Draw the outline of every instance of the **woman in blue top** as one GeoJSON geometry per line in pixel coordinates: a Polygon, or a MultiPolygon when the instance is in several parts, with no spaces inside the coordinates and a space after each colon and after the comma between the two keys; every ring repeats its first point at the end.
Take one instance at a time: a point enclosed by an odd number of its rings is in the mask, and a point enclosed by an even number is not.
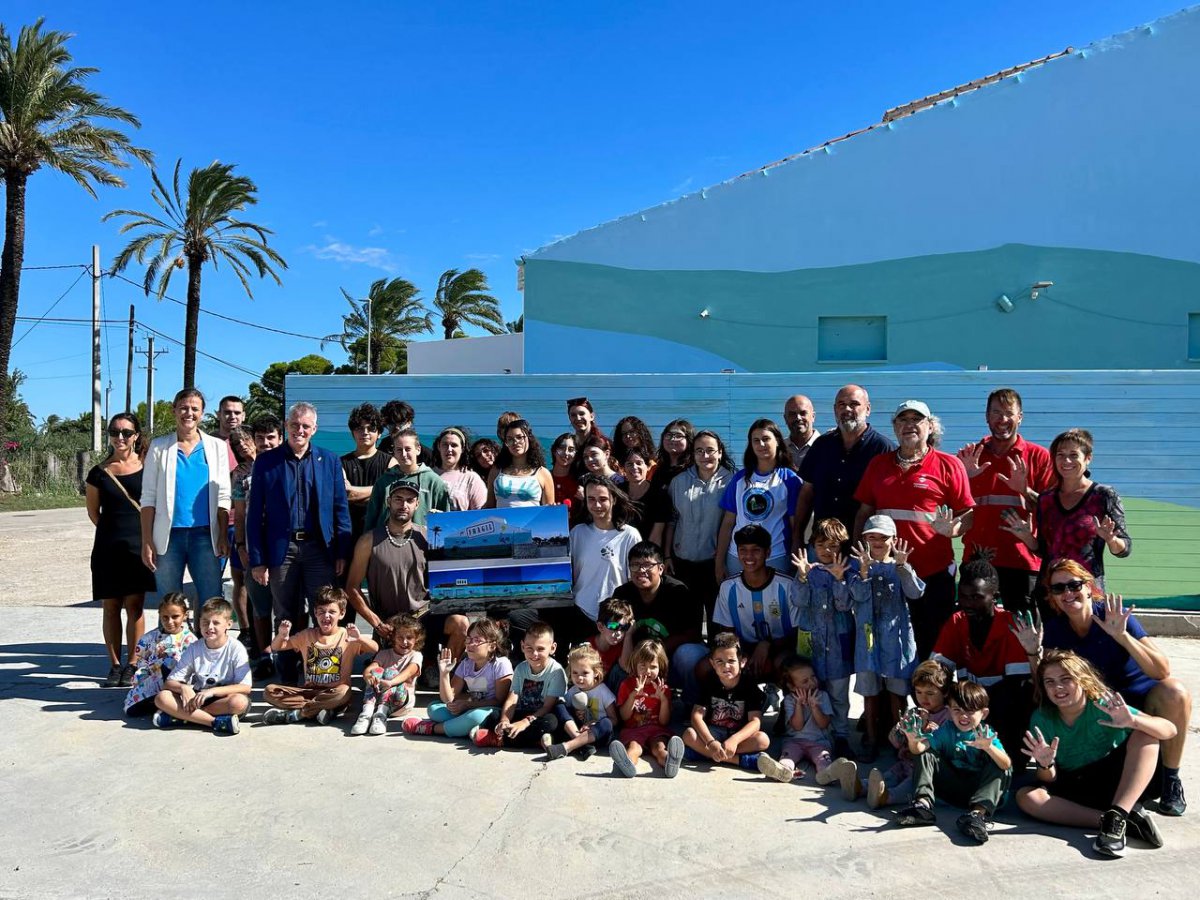
{"type": "Polygon", "coordinates": [[[766,528],[773,540],[767,564],[779,572],[790,574],[793,568],[789,557],[791,520],[802,482],[790,466],[790,458],[781,430],[771,419],[758,419],[750,426],[742,469],[735,473],[721,500],[721,507],[725,511],[718,538],[716,561],[716,576],[718,583],[741,571],[736,553],[731,553],[731,535],[750,523],[766,528]]]}
{"type": "Polygon", "coordinates": [[[1151,639],[1118,595],[1105,595],[1097,586],[1096,578],[1077,560],[1059,559],[1049,563],[1044,579],[1050,603],[1060,614],[1046,623],[1044,630],[1030,623],[1018,624],[1018,638],[1035,663],[1042,647],[1074,651],[1098,670],[1106,683],[1131,705],[1172,722],[1175,730],[1161,747],[1163,772],[1159,812],[1174,816],[1182,815],[1187,807],[1179,772],[1191,711],[1191,693],[1179,679],[1171,676],[1169,658],[1151,639]]]}

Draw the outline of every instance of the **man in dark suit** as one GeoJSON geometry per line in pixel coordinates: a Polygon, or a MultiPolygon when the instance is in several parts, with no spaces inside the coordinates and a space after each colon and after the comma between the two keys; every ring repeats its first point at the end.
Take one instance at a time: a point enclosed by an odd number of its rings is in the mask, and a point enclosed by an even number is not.
{"type": "MultiPolygon", "coordinates": [[[[248,559],[254,581],[271,588],[276,627],[281,620],[289,620],[297,630],[307,626],[309,612],[321,588],[336,585],[336,577],[342,574],[352,550],[352,533],[343,471],[338,455],[310,443],[317,430],[317,411],[311,404],[300,402],[291,407],[286,425],[287,442],[255,458],[248,498],[246,530],[248,559]]],[[[301,675],[299,654],[288,651],[278,654],[278,670],[285,683],[296,684],[301,675]]]]}

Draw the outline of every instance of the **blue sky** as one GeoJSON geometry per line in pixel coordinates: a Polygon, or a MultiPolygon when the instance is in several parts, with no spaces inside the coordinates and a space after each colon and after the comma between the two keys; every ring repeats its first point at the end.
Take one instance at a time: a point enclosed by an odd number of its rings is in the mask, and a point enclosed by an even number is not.
{"type": "MultiPolygon", "coordinates": [[[[230,272],[206,270],[202,305],[215,312],[318,337],[337,331],[347,307],[339,288],[361,297],[376,278],[404,276],[431,297],[441,270],[477,266],[486,272],[509,320],[521,313],[514,258],[570,233],[720,181],[878,120],[885,109],[1028,60],[1105,37],[1178,10],[1178,1],[1108,0],[990,4],[790,3],[621,2],[544,3],[302,3],[109,4],[7,0],[1,19],[10,32],[44,14],[48,26],[77,34],[69,45],[78,64],[100,68],[91,85],[143,119],[136,141],[155,152],[160,170],[230,161],[260,186],[260,203],[247,217],[275,230],[272,243],[290,264],[281,286],[258,282],[249,301],[230,272]]],[[[151,209],[149,173],[140,167],[128,171],[126,190],[103,189],[97,201],[55,172],[36,172],[28,187],[26,267],[87,264],[95,242],[105,269],[124,242],[101,215],[115,208],[151,209]]],[[[90,340],[81,326],[17,323],[12,365],[29,376],[22,392],[37,417],[76,414],[90,407],[90,340]]],[[[197,382],[212,398],[240,392],[270,363],[318,352],[341,364],[341,347],[239,326],[201,315],[199,348],[223,360],[197,359],[197,382]]],[[[77,269],[26,270],[18,315],[65,317],[91,316],[90,281],[77,269]]],[[[127,320],[130,302],[147,325],[179,340],[183,332],[183,307],[145,297],[138,287],[104,278],[104,317],[127,320]]],[[[126,325],[106,328],[102,358],[114,413],[124,405],[126,325]]],[[[156,395],[168,398],[181,384],[182,349],[161,338],[156,395]]],[[[145,393],[145,372],[134,373],[134,401],[145,393]]],[[[168,293],[182,299],[186,280],[179,277],[168,293]]]]}

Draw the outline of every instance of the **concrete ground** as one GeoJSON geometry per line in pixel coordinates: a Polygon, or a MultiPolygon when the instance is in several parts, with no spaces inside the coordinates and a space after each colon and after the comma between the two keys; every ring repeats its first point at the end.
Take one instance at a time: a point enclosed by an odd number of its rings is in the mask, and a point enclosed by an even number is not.
{"type": "MultiPolygon", "coordinates": [[[[105,673],[99,608],[88,600],[89,526],[81,509],[0,515],[0,711],[0,787],[9,810],[0,853],[0,897],[73,897],[308,896],[566,897],[917,896],[1182,896],[1188,872],[1200,870],[1200,806],[1181,819],[1157,818],[1167,846],[1158,852],[1132,846],[1123,861],[1094,859],[1091,834],[1048,827],[1005,809],[986,846],[968,846],[953,828],[956,811],[939,807],[939,828],[904,830],[891,824],[892,814],[845,802],[837,790],[767,782],[757,774],[726,768],[685,768],[673,782],[646,768],[633,780],[612,778],[607,759],[546,761],[538,754],[483,752],[444,740],[405,738],[394,721],[387,736],[348,738],[346,719],[337,727],[260,725],[261,691],[240,736],[223,738],[193,728],[163,731],[121,718],[122,690],[98,687],[105,673]]],[[[1175,673],[1200,690],[1200,642],[1164,637],[1175,673]]],[[[1200,804],[1200,768],[1194,719],[1183,775],[1196,804],[1200,804]]]]}

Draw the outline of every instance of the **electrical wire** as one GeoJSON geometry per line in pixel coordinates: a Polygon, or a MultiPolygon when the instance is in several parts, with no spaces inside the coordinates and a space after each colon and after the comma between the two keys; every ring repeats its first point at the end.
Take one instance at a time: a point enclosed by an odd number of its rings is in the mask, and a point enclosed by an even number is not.
{"type": "Polygon", "coordinates": [[[88,268],[84,266],[78,277],[71,284],[50,306],[42,316],[37,318],[27,331],[13,342],[10,349],[15,349],[37,326],[42,321],[46,318],[49,314],[75,287],[84,276],[88,274],[88,268]]]}

